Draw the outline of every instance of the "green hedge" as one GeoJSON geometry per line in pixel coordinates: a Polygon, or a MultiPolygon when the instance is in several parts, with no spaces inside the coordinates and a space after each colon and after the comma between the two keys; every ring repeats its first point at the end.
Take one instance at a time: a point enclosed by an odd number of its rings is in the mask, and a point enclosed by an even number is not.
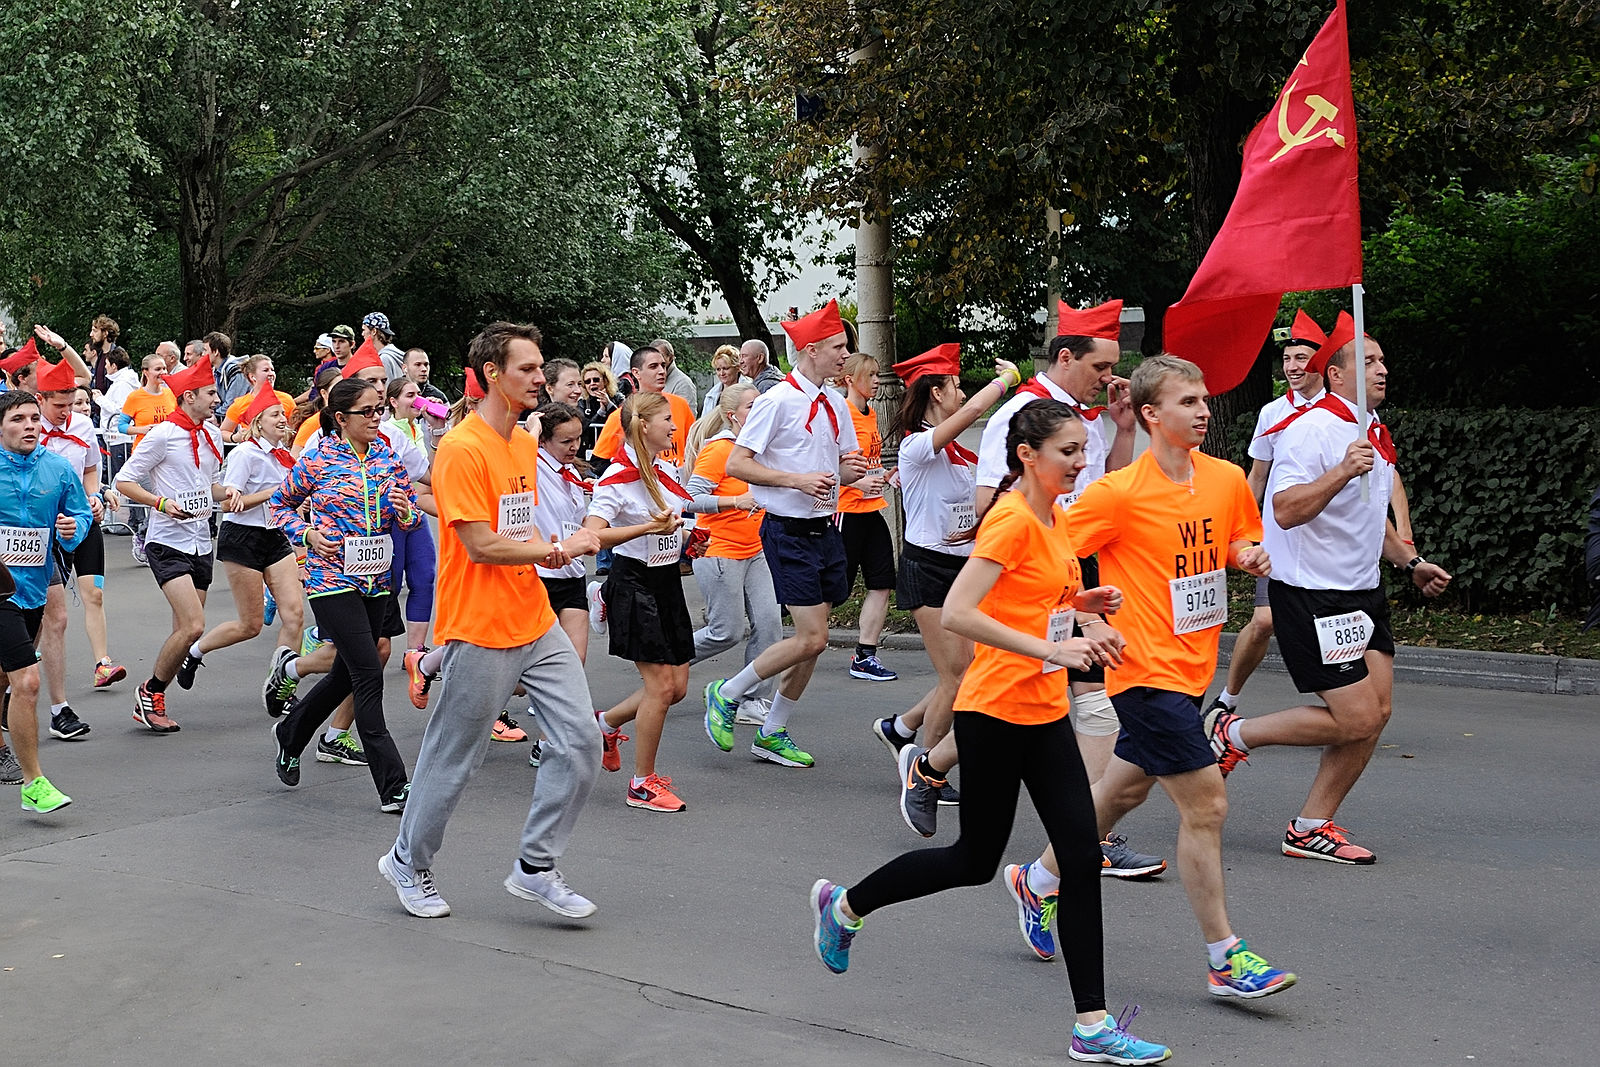
{"type": "MultiPolygon", "coordinates": [[[[1395,440],[1419,549],[1451,572],[1455,580],[1444,600],[1470,611],[1496,612],[1535,609],[1586,611],[1590,600],[1582,571],[1588,502],[1600,481],[1600,409],[1539,410],[1503,409],[1383,411],[1395,440]]],[[[1249,467],[1246,451],[1255,416],[1240,419],[1230,435],[1231,457],[1249,467]]],[[[1391,581],[1404,603],[1421,597],[1391,581]]]]}

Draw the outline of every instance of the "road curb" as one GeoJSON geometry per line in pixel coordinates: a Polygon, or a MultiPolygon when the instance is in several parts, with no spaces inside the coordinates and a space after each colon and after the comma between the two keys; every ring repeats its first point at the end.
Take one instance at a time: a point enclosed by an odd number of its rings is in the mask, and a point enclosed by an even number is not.
{"type": "MultiPolygon", "coordinates": [[[[1395,663],[1396,681],[1475,689],[1550,694],[1579,695],[1600,695],[1600,660],[1510,653],[1404,646],[1398,648],[1395,663]]],[[[923,646],[919,634],[883,634],[878,647],[893,651],[921,651],[923,646]]],[[[858,631],[847,629],[829,629],[829,643],[835,647],[850,647],[856,643],[858,631]]],[[[1285,670],[1274,640],[1260,669],[1281,673],[1285,670]]],[[[1222,634],[1218,666],[1226,666],[1230,661],[1236,633],[1222,634]]]]}

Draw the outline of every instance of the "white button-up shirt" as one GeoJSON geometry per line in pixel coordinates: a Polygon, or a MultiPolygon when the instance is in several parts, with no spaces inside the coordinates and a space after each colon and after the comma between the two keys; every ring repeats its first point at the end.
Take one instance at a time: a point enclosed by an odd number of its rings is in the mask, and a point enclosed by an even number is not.
{"type": "MultiPolygon", "coordinates": [[[[977,485],[992,488],[997,487],[1008,471],[1005,445],[1011,419],[1018,410],[1039,397],[1019,390],[990,417],[980,440],[977,485]]],[[[1086,434],[1085,453],[1086,465],[1078,475],[1072,493],[1058,497],[1057,503],[1066,508],[1092,482],[1105,474],[1112,440],[1107,429],[1109,414],[1102,411],[1095,420],[1085,420],[1086,434]]],[[[1035,378],[1053,398],[1081,411],[1084,405],[1044,374],[1035,378]]]]}
{"type": "MultiPolygon", "coordinates": [[[[840,456],[859,447],[846,402],[838,392],[825,385],[819,388],[801,374],[791,374],[782,383],[757,396],[735,444],[750,449],[757,462],[771,469],[787,473],[838,472],[840,456]],[[819,406],[808,430],[806,426],[813,400],[820,394],[835,418],[830,422],[827,411],[819,406]]],[[[795,518],[831,517],[835,508],[818,509],[819,499],[799,490],[751,483],[753,499],[771,514],[795,518]]]]}
{"type": "MultiPolygon", "coordinates": [[[[534,511],[537,538],[542,540],[552,537],[563,540],[582,525],[588,509],[588,501],[583,489],[562,477],[562,467],[541,447],[538,453],[537,490],[534,511]]],[[[560,568],[552,569],[539,566],[539,574],[543,577],[583,578],[585,574],[584,561],[579,558],[560,568]]],[[[568,470],[574,478],[578,477],[576,469],[568,466],[568,470]]]]}
{"type": "MultiPolygon", "coordinates": [[[[178,502],[212,496],[221,465],[215,454],[200,441],[198,467],[189,432],[173,423],[163,421],[147,432],[118,475],[118,479],[140,483],[157,495],[178,502]]],[[[194,555],[209,555],[212,550],[209,526],[210,510],[189,519],[181,519],[152,510],[145,540],[194,555]]],[[[208,436],[220,454],[223,442],[219,430],[204,422],[199,431],[208,436]]]]}

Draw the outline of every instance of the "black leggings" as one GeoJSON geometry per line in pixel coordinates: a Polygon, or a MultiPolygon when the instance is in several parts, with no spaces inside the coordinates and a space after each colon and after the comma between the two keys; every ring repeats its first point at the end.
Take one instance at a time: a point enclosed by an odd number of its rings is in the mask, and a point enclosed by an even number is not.
{"type": "Polygon", "coordinates": [[[1043,725],[1018,725],[976,712],[957,710],[953,720],[961,767],[960,835],[951,846],[903,853],[848,889],[850,909],[862,917],[885,906],[962,886],[985,884],[994,878],[1011,834],[1021,785],[1025,784],[1055,852],[1062,873],[1055,932],[1058,949],[1065,964],[1077,1013],[1105,1009],[1100,891],[1101,854],[1093,800],[1077,744],[1067,718],[1043,725]]]}
{"type": "Polygon", "coordinates": [[[382,705],[384,680],[376,644],[392,593],[366,597],[351,591],[314,597],[309,600],[321,637],[335,646],[337,655],[330,671],[293,709],[280,729],[290,755],[299,756],[344,699],[354,694],[355,725],[367,758],[369,769],[382,800],[391,799],[408,780],[406,766],[386,726],[382,705]]]}

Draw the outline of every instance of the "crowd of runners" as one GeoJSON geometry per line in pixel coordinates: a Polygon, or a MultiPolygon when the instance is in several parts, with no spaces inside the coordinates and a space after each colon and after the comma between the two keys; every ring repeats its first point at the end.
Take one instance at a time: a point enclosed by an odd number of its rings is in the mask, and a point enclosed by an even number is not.
{"type": "MultiPolygon", "coordinates": [[[[613,797],[650,813],[684,813],[694,783],[676,783],[658,763],[668,713],[687,698],[690,665],[738,648],[743,666],[706,687],[694,716],[712,746],[730,753],[745,726],[753,757],[800,771],[815,764],[801,745],[817,710],[805,695],[827,643],[832,608],[864,590],[859,639],[845,669],[864,683],[897,677],[877,655],[890,603],[914,617],[936,682],[903,713],[864,724],[895,758],[900,813],[914,832],[936,837],[941,809],[959,814],[949,845],[909,852],[853,882],[821,879],[808,892],[815,953],[832,973],[844,973],[867,916],[883,907],[961,885],[989,883],[1001,869],[1023,785],[1043,822],[1050,848],[1002,871],[1028,952],[1061,954],[1076,1011],[1069,1054],[1098,1063],[1155,1063],[1170,1051],[1106,1013],[1100,878],[1157,878],[1168,866],[1115,831],[1159,782],[1179,812],[1176,863],[1205,943],[1208,992],[1220,997],[1259,998],[1291,988],[1296,975],[1272,964],[1240,937],[1226,909],[1220,834],[1228,806],[1224,779],[1260,749],[1289,744],[1323,751],[1299,811],[1286,823],[1284,855],[1360,865],[1376,861],[1337,820],[1391,713],[1393,647],[1381,563],[1436,596],[1451,577],[1416,551],[1394,446],[1374,411],[1384,400],[1387,371],[1379,343],[1342,314],[1327,334],[1302,312],[1282,350],[1288,392],[1261,411],[1248,472],[1198,450],[1208,428],[1207,388],[1195,364],[1163,354],[1118,377],[1121,302],[1062,312],[1042,372],[1026,381],[1000,360],[991,380],[969,397],[961,389],[959,347],[946,344],[886,368],[857,346],[835,303],[786,323],[791,369],[786,375],[759,339],[717,351],[715,383],[703,402],[667,342],[615,344],[593,363],[544,360],[538,328],[500,321],[473,337],[467,350],[464,395],[453,403],[432,382],[423,350],[395,346],[381,312],[319,337],[310,388],[286,393],[268,357],[233,354],[231,339],[217,332],[184,347],[165,341],[133,368],[116,323],[96,318],[83,351],[38,325],[0,360],[0,671],[7,691],[0,780],[21,787],[21,808],[43,815],[72,803],[41,767],[46,702],[50,738],[81,743],[93,727],[67,701],[69,600],[77,600],[97,689],[128,681],[133,721],[157,735],[180,731],[184,692],[203,685],[206,659],[276,626],[276,642],[260,688],[273,735],[262,756],[285,787],[298,786],[307,749],[317,760],[367,766],[382,810],[400,815],[394,845],[377,861],[407,912],[420,917],[449,915],[432,873],[450,816],[491,743],[527,743],[537,771],[518,855],[503,883],[515,895],[581,919],[597,910],[556,868],[600,773],[632,766],[613,797]],[[117,649],[149,660],[133,677],[112,657],[104,612],[107,530],[127,526],[134,558],[149,569],[172,617],[159,648],[117,649]],[[409,770],[384,721],[384,673],[399,641],[412,704],[431,710],[415,765],[409,770]],[[1239,696],[1273,634],[1304,705],[1243,716],[1239,696]],[[1222,692],[1207,704],[1228,606],[1227,570],[1255,576],[1257,610],[1241,636],[1222,692]],[[608,653],[635,665],[639,688],[610,707],[595,709],[584,662],[604,640],[608,653]],[[869,405],[887,368],[905,383],[893,422],[899,460],[886,468],[876,412],[869,405]],[[206,628],[205,603],[219,562],[233,602],[233,618],[206,628]],[[886,516],[893,485],[905,513],[898,544],[886,516]],[[692,616],[683,577],[691,572],[704,600],[702,619],[692,616]],[[958,439],[992,408],[976,452],[958,439]],[[535,740],[507,709],[526,707],[535,740]]],[[[149,588],[116,588],[115,596],[151,601],[149,588]]]]}

